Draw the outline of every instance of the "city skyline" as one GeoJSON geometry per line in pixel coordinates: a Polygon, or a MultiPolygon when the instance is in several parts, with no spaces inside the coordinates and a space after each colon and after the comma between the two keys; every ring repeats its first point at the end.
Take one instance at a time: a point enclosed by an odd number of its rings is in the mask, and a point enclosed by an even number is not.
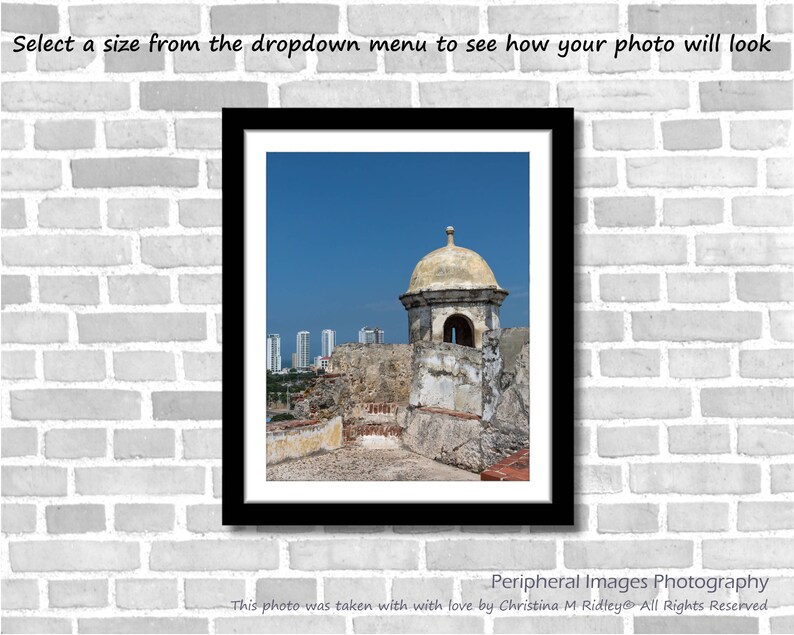
{"type": "Polygon", "coordinates": [[[398,297],[407,290],[413,268],[426,254],[446,244],[445,227],[454,225],[456,244],[477,251],[491,267],[499,284],[510,292],[501,309],[502,327],[528,326],[529,262],[529,195],[527,154],[517,153],[267,153],[267,330],[291,336],[300,329],[312,332],[310,359],[322,354],[321,330],[333,327],[338,344],[357,341],[360,328],[365,325],[378,326],[387,333],[387,343],[408,343],[407,314],[398,297]],[[295,251],[295,240],[299,241],[302,249],[295,251]]]}

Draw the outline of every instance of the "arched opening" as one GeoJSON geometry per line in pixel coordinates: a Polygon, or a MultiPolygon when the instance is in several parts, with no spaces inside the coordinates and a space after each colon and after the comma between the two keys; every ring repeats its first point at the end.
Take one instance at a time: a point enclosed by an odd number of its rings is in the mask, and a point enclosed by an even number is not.
{"type": "Polygon", "coordinates": [[[474,340],[473,327],[471,321],[463,315],[452,315],[445,321],[443,329],[443,341],[469,347],[474,347],[474,340]]]}

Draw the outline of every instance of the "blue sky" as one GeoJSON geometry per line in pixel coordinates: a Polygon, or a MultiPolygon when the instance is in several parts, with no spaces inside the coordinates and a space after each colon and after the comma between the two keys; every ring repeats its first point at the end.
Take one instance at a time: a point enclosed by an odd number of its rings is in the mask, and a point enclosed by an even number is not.
{"type": "Polygon", "coordinates": [[[454,225],[456,244],[477,251],[489,263],[499,284],[510,292],[501,309],[502,327],[528,326],[528,156],[520,153],[269,153],[267,161],[267,332],[281,334],[283,365],[289,366],[298,330],[311,331],[312,357],[320,354],[321,329],[330,328],[337,331],[337,343],[357,341],[358,330],[365,325],[383,327],[387,343],[407,343],[407,315],[397,296],[405,292],[415,264],[427,253],[446,244],[445,226],[454,225]]]}

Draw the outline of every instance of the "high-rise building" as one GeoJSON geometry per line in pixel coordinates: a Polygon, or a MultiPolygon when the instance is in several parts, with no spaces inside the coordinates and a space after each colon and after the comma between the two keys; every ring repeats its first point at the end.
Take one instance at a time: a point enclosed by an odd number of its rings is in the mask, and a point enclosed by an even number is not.
{"type": "Polygon", "coordinates": [[[335,330],[328,329],[324,329],[321,334],[322,348],[322,357],[330,357],[336,345],[336,334],[335,330]]]}
{"type": "Polygon", "coordinates": [[[384,331],[378,327],[373,327],[365,326],[359,330],[359,343],[371,343],[380,344],[384,343],[384,331]]]}
{"type": "Polygon", "coordinates": [[[273,372],[280,372],[282,368],[281,354],[280,339],[280,334],[268,334],[266,342],[267,370],[273,372]]]}
{"type": "Polygon", "coordinates": [[[292,369],[296,369],[298,368],[297,363],[297,354],[292,352],[291,357],[291,367],[292,369]]]}
{"type": "Polygon", "coordinates": [[[296,344],[297,368],[308,368],[310,365],[310,331],[298,331],[296,339],[296,344]]]}

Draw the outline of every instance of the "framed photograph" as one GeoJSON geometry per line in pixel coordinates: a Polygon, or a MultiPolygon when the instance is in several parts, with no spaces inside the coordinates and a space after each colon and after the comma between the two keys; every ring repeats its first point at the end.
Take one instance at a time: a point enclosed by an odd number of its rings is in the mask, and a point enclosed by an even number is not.
{"type": "Polygon", "coordinates": [[[482,524],[573,525],[573,355],[572,338],[573,109],[223,109],[224,382],[222,507],[224,525],[271,525],[331,522],[378,524],[482,524]]]}

